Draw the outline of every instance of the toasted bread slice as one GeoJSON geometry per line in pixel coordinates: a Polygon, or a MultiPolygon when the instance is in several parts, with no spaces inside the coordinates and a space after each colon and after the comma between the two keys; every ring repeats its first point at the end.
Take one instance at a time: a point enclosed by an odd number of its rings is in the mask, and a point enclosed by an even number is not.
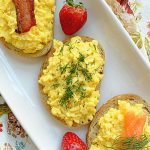
{"type": "MultiPolygon", "coordinates": [[[[43,49],[39,50],[34,53],[24,53],[23,50],[16,47],[9,43],[7,43],[3,37],[0,37],[0,42],[8,49],[14,53],[21,56],[28,57],[39,57],[45,55],[49,52],[51,48],[53,43],[53,39],[46,44],[43,49]]],[[[54,37],[54,17],[53,17],[53,21],[51,22],[53,22],[53,26],[52,31],[53,29],[52,33],[52,37],[54,37]]],[[[52,11],[52,13],[54,16],[55,11],[52,11]]]]}
{"type": "MultiPolygon", "coordinates": [[[[47,103],[48,97],[45,93],[44,95],[43,88],[43,87],[40,83],[39,85],[39,89],[41,94],[41,97],[45,107],[46,107],[49,113],[51,113],[51,108],[47,103]]],[[[42,66],[40,71],[39,78],[40,80],[40,78],[43,74],[43,70],[47,68],[48,64],[48,61],[49,57],[52,57],[54,52],[55,52],[55,50],[53,47],[48,54],[45,61],[44,62],[42,66]]],[[[86,41],[89,42],[95,39],[88,37],[84,36],[80,36],[82,40],[86,42],[86,41]]],[[[99,51],[104,60],[105,60],[105,55],[104,51],[99,44],[98,48],[99,46],[99,51]]],[[[54,116],[57,120],[61,121],[63,124],[67,125],[64,120],[63,120],[58,117],[54,116]]],[[[74,122],[72,126],[75,127],[82,126],[80,125],[82,124],[78,124],[74,122]]],[[[65,40],[64,39],[63,43],[67,43],[70,42],[70,38],[69,38],[65,40]]],[[[100,87],[100,82],[99,84],[96,89],[99,89],[100,87]]],[[[81,125],[85,125],[86,124],[84,124],[81,125]]]]}
{"type": "Polygon", "coordinates": [[[36,51],[38,52],[32,53],[24,53],[23,50],[17,48],[11,44],[7,43],[4,39],[5,38],[0,38],[1,42],[3,43],[5,47],[9,49],[11,51],[21,56],[30,57],[39,57],[44,55],[48,53],[52,46],[52,41],[51,41],[46,45],[45,45],[43,49],[36,51]]]}
{"type": "MultiPolygon", "coordinates": [[[[131,103],[132,104],[137,104],[135,103],[143,104],[143,109],[150,119],[150,106],[140,97],[136,95],[130,94],[123,94],[125,95],[121,95],[114,97],[111,99],[99,109],[94,117],[94,118],[91,123],[88,130],[86,139],[87,139],[88,150],[90,148],[93,140],[94,140],[98,133],[100,129],[99,130],[98,122],[101,117],[103,117],[104,114],[108,112],[107,111],[111,108],[117,108],[118,106],[118,100],[125,100],[131,103]]],[[[150,120],[149,118],[149,122],[150,124],[150,120]]]]}

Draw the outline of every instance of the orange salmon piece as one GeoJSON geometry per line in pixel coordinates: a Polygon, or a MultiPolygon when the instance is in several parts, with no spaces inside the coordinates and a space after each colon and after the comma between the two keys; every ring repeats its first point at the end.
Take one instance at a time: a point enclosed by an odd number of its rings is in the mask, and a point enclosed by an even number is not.
{"type": "Polygon", "coordinates": [[[145,123],[146,123],[146,120],[147,118],[145,113],[143,113],[143,114],[139,116],[137,121],[136,124],[136,135],[138,139],[141,137],[145,123]]]}
{"type": "Polygon", "coordinates": [[[129,138],[134,137],[140,138],[142,134],[144,126],[146,122],[146,118],[147,118],[145,113],[144,113],[140,115],[134,115],[136,114],[132,111],[128,112],[124,115],[124,128],[123,137],[129,138]]]}

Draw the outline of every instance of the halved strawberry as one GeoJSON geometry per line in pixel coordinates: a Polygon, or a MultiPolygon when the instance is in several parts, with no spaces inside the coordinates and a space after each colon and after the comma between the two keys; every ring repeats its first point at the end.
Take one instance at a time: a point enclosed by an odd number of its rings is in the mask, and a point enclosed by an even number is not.
{"type": "Polygon", "coordinates": [[[61,148],[61,150],[87,150],[87,148],[84,142],[75,134],[71,132],[67,132],[63,137],[61,148]]]}

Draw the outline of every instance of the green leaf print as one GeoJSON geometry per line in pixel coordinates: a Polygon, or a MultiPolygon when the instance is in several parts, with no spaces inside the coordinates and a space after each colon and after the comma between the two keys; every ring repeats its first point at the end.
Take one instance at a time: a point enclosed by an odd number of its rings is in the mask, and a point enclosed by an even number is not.
{"type": "Polygon", "coordinates": [[[148,57],[150,62],[150,40],[147,39],[149,38],[145,38],[144,44],[148,57]]]}
{"type": "Polygon", "coordinates": [[[134,13],[137,13],[138,9],[139,8],[143,6],[141,2],[139,0],[135,0],[131,2],[130,1],[130,6],[134,13]]]}
{"type": "Polygon", "coordinates": [[[11,113],[11,111],[7,105],[8,104],[1,104],[0,107],[0,116],[5,115],[3,114],[8,114],[10,111],[11,113]]]}
{"type": "Polygon", "coordinates": [[[21,141],[21,142],[16,141],[16,142],[15,146],[16,150],[21,150],[25,149],[26,144],[25,143],[21,141]]]}
{"type": "Polygon", "coordinates": [[[139,49],[141,49],[143,45],[143,42],[142,37],[140,32],[135,32],[133,33],[129,33],[135,43],[139,49]]]}

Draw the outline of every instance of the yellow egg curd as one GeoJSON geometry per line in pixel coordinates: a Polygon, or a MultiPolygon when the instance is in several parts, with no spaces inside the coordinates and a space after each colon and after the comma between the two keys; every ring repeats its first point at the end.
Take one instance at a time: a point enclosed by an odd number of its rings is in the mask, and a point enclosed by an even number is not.
{"type": "Polygon", "coordinates": [[[52,39],[53,41],[53,26],[54,10],[55,0],[34,0],[34,10],[36,21],[36,26],[33,26],[30,30],[29,32],[24,33],[20,34],[15,32],[15,31],[18,27],[17,26],[17,22],[15,4],[14,6],[13,0],[0,0],[0,37],[5,39],[6,42],[13,45],[14,46],[19,49],[23,50],[24,53],[34,53],[38,51],[39,50],[43,49],[46,44],[48,44],[52,39]]]}
{"type": "Polygon", "coordinates": [[[60,41],[54,40],[54,47],[56,51],[54,52],[54,56],[49,58],[47,69],[43,70],[43,74],[39,80],[39,82],[43,87],[44,93],[48,95],[48,99],[47,104],[51,107],[51,111],[53,115],[65,121],[68,126],[72,126],[74,122],[75,123],[80,124],[85,124],[92,120],[94,115],[96,111],[96,105],[98,104],[98,100],[100,95],[97,87],[103,76],[103,72],[104,60],[98,49],[98,41],[94,40],[90,42],[83,42],[81,38],[77,36],[72,38],[70,42],[64,44],[60,41]]]}
{"type": "MultiPolygon", "coordinates": [[[[118,103],[118,109],[114,108],[110,108],[106,114],[102,117],[99,119],[98,124],[100,129],[97,136],[96,137],[92,142],[92,144],[90,148],[90,150],[111,150],[115,141],[120,137],[122,132],[123,132],[124,120],[124,113],[130,111],[135,111],[133,112],[137,115],[143,113],[143,108],[142,110],[143,105],[141,104],[130,104],[130,103],[123,100],[119,100],[118,103]]],[[[147,138],[150,139],[150,127],[148,124],[148,118],[147,116],[147,120],[143,130],[143,135],[146,135],[147,138]]],[[[146,146],[147,147],[150,147],[150,143],[149,143],[141,150],[147,150],[146,146]]],[[[142,149],[138,149],[136,150],[140,150],[142,149]]],[[[131,150],[130,148],[129,150],[131,150]]],[[[135,150],[134,148],[133,150],[135,150]]]]}

